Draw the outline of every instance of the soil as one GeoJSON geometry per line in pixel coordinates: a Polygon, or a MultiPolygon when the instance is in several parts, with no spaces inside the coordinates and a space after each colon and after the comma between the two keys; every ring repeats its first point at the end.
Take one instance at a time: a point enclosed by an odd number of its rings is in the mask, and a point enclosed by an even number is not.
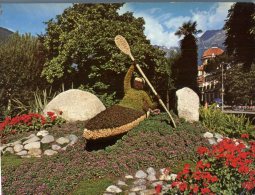
{"type": "Polygon", "coordinates": [[[126,124],[132,122],[142,116],[145,113],[136,110],[124,107],[117,105],[111,106],[113,107],[108,108],[94,117],[95,118],[90,119],[85,126],[88,130],[96,130],[100,129],[113,128],[121,126],[126,124]]]}

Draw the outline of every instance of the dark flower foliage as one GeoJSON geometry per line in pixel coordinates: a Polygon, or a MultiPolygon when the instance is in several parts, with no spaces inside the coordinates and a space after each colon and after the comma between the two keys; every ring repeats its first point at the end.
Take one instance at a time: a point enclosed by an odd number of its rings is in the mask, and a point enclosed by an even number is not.
{"type": "Polygon", "coordinates": [[[90,130],[94,130],[101,129],[118,127],[129,123],[132,122],[137,119],[145,113],[136,110],[120,106],[116,105],[115,105],[109,108],[100,113],[90,120],[89,120],[85,126],[86,128],[90,130]]]}
{"type": "MultiPolygon", "coordinates": [[[[151,166],[157,169],[170,166],[172,170],[176,168],[183,159],[197,159],[194,148],[201,146],[207,146],[207,141],[200,135],[207,130],[195,124],[180,123],[177,129],[173,129],[169,124],[167,115],[162,115],[151,117],[145,121],[122,137],[115,145],[107,147],[103,150],[89,152],[84,149],[85,142],[82,138],[73,146],[55,156],[38,158],[32,161],[24,161],[20,166],[2,166],[3,190],[4,194],[69,194],[73,192],[79,183],[85,179],[92,179],[106,177],[114,177],[122,175],[126,173],[132,173],[138,169],[145,169],[151,166]]],[[[83,132],[83,127],[71,124],[63,124],[61,128],[53,127],[52,132],[54,135],[59,134],[68,134],[73,133],[81,137],[83,132]]]]}

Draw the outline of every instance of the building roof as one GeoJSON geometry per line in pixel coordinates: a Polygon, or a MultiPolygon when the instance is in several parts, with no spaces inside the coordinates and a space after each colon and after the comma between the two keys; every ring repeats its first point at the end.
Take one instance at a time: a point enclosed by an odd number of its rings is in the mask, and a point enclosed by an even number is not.
{"type": "Polygon", "coordinates": [[[211,48],[210,48],[205,51],[204,52],[202,58],[207,58],[214,57],[218,55],[220,55],[225,51],[217,47],[213,47],[211,48]]]}

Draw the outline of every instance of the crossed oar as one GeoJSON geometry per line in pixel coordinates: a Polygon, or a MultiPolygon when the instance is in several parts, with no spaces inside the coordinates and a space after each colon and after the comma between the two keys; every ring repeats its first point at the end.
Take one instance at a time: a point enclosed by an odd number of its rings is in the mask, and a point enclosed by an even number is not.
{"type": "MultiPolygon", "coordinates": [[[[128,43],[124,37],[120,35],[117,35],[115,38],[115,43],[118,48],[124,53],[130,57],[132,61],[135,61],[134,57],[132,56],[130,48],[128,43]]],[[[164,103],[148,79],[138,64],[136,64],[136,66],[139,71],[149,86],[153,92],[158,98],[160,103],[165,110],[168,114],[172,122],[174,127],[176,128],[176,125],[169,111],[166,107],[164,103]]]]}

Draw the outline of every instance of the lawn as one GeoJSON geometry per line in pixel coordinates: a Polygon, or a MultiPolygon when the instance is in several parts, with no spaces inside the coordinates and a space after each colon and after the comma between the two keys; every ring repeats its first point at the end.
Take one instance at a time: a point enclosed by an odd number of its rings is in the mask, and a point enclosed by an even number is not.
{"type": "MultiPolygon", "coordinates": [[[[169,124],[169,117],[165,114],[149,117],[138,126],[117,140],[115,144],[95,150],[88,151],[84,149],[86,142],[82,137],[83,127],[83,123],[76,123],[64,124],[60,127],[56,126],[49,130],[53,135],[63,135],[73,133],[80,137],[78,143],[57,155],[49,157],[45,156],[41,158],[22,159],[9,155],[2,156],[2,174],[3,192],[7,194],[99,194],[116,178],[121,177],[128,173],[132,174],[139,169],[147,169],[149,166],[158,169],[165,167],[170,167],[174,171],[180,170],[185,162],[193,163],[197,158],[194,150],[199,146],[208,144],[201,134],[208,130],[204,128],[198,123],[191,124],[181,121],[177,121],[178,127],[174,130],[169,124]]],[[[100,148],[101,143],[92,143],[100,148]]],[[[16,140],[13,136],[11,140],[16,140]]]]}

